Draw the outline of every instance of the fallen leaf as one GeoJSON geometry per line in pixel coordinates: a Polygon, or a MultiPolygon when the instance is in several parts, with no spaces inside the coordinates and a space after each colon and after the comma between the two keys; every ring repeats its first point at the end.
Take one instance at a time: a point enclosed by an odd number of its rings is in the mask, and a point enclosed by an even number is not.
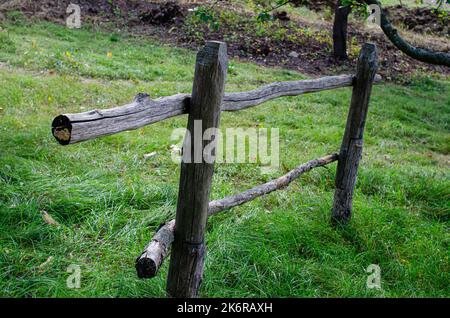
{"type": "Polygon", "coordinates": [[[146,160],[156,155],[158,153],[155,151],[147,154],[144,154],[144,159],[146,160]]]}
{"type": "Polygon", "coordinates": [[[47,260],[43,263],[38,266],[40,269],[44,268],[46,266],[53,260],[53,256],[49,256],[47,260]]]}
{"type": "Polygon", "coordinates": [[[41,211],[43,220],[48,224],[50,225],[59,226],[59,223],[52,218],[52,216],[45,211],[41,211]]]}

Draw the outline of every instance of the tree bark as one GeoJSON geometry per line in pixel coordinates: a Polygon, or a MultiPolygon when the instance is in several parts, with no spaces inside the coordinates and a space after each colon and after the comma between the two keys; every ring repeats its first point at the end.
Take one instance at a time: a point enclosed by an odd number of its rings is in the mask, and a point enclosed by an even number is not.
{"type": "Polygon", "coordinates": [[[144,251],[136,260],[136,268],[137,274],[139,278],[150,278],[154,277],[161,266],[164,260],[168,254],[169,248],[172,243],[174,239],[174,235],[175,219],[161,225],[154,236],[150,242],[146,247],[144,251]]]}

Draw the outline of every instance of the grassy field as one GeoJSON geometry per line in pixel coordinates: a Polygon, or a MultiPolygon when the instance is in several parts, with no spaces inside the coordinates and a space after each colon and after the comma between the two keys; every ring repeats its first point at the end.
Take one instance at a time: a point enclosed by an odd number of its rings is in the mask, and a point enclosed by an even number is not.
{"type": "MultiPolygon", "coordinates": [[[[0,195],[0,297],[164,297],[167,262],[157,277],[149,281],[139,280],[135,274],[134,261],[161,222],[173,218],[177,196],[179,167],[170,160],[171,133],[174,128],[185,127],[186,117],[179,117],[137,130],[61,148],[49,132],[52,118],[61,113],[109,107],[127,103],[140,91],[155,97],[191,91],[195,52],[163,46],[151,39],[101,33],[91,29],[72,30],[46,23],[29,25],[18,18],[16,24],[4,24],[0,33],[0,195]],[[67,267],[72,264],[81,266],[81,289],[70,289],[66,287],[67,267]],[[47,211],[61,226],[50,226],[42,220],[41,211],[47,211]],[[156,156],[144,161],[143,154],[157,151],[156,156]]],[[[354,219],[347,229],[333,229],[329,224],[335,165],[310,172],[288,188],[210,219],[207,234],[208,253],[201,297],[424,297],[449,297],[449,224],[450,82],[424,77],[416,79],[408,86],[384,84],[375,87],[367,124],[364,154],[361,164],[354,203],[354,219]],[[371,264],[380,264],[382,290],[366,289],[366,268],[371,264]]],[[[281,98],[252,109],[222,115],[222,127],[276,127],[280,129],[280,171],[271,175],[262,175],[258,166],[249,164],[217,164],[213,184],[212,199],[235,193],[279,175],[301,163],[339,149],[351,93],[349,88],[297,97],[281,98]]],[[[269,82],[305,78],[302,74],[280,69],[271,69],[231,60],[227,91],[247,90],[269,82]]]]}

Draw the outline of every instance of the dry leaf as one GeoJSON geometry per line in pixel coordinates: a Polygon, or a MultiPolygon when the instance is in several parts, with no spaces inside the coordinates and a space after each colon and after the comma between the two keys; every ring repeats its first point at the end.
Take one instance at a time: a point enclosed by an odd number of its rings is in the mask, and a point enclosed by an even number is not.
{"type": "Polygon", "coordinates": [[[156,155],[158,153],[155,151],[147,154],[144,154],[144,159],[146,160],[156,155]]]}
{"type": "Polygon", "coordinates": [[[52,216],[45,211],[41,211],[43,219],[46,223],[50,225],[59,226],[59,223],[52,218],[52,216]]]}
{"type": "Polygon", "coordinates": [[[40,270],[41,269],[45,267],[47,265],[53,260],[53,256],[49,256],[47,260],[43,263],[39,265],[40,270]]]}

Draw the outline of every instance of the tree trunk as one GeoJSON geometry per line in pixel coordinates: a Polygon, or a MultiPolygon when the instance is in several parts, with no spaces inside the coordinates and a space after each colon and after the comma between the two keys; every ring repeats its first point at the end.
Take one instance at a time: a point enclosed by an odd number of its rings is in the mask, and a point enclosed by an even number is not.
{"type": "Polygon", "coordinates": [[[341,7],[341,0],[337,0],[335,7],[335,13],[333,29],[333,37],[334,57],[341,60],[348,59],[347,50],[347,39],[348,17],[351,10],[350,6],[341,7]]]}

